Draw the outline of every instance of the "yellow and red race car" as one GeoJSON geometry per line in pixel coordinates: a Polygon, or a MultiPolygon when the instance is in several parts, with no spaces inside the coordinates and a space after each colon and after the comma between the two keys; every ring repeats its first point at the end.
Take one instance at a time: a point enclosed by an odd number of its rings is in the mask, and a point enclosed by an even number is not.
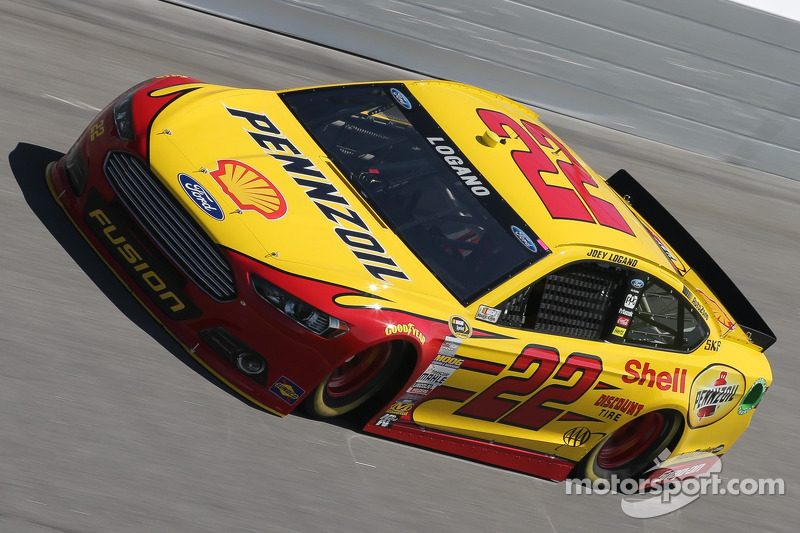
{"type": "Polygon", "coordinates": [[[47,167],[50,190],[80,232],[132,293],[196,359],[237,392],[271,412],[284,416],[302,404],[315,417],[330,417],[356,411],[365,416],[363,431],[558,481],[571,474],[599,478],[639,476],[669,457],[701,450],[721,456],[743,432],[773,379],[764,352],[776,339],[756,310],[693,238],[624,170],[605,180],[596,174],[528,109],[504,97],[466,85],[442,81],[404,81],[335,85],[274,92],[212,85],[182,76],[163,76],[135,86],[104,109],[64,157],[47,167]]]}

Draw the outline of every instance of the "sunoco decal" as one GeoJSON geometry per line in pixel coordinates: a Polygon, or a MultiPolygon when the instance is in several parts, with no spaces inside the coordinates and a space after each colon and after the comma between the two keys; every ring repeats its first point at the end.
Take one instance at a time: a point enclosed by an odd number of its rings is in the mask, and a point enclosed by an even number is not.
{"type": "Polygon", "coordinates": [[[744,394],[745,379],[743,375],[737,370],[726,365],[715,364],[710,366],[698,375],[693,382],[690,391],[690,400],[688,418],[689,425],[693,428],[707,426],[719,420],[732,411],[744,394]]]}
{"type": "Polygon", "coordinates": [[[410,280],[405,272],[400,268],[373,234],[367,224],[357,212],[353,210],[347,200],[335,186],[271,121],[264,113],[257,113],[225,107],[227,111],[232,117],[244,119],[252,129],[244,128],[256,144],[263,149],[265,153],[277,161],[325,217],[334,224],[334,231],[339,238],[368,272],[377,279],[387,282],[387,278],[410,280]]]}
{"type": "Polygon", "coordinates": [[[213,196],[198,182],[193,178],[186,174],[180,173],[178,178],[183,190],[192,201],[209,216],[219,221],[224,220],[225,214],[213,196]]]}
{"type": "Polygon", "coordinates": [[[289,405],[293,405],[306,393],[303,389],[284,376],[281,376],[270,388],[269,390],[289,405]]]}
{"type": "Polygon", "coordinates": [[[247,164],[232,160],[219,160],[217,169],[211,172],[211,176],[215,179],[222,189],[236,204],[240,210],[253,210],[269,220],[278,220],[287,213],[287,205],[283,196],[268,178],[247,164]]]}

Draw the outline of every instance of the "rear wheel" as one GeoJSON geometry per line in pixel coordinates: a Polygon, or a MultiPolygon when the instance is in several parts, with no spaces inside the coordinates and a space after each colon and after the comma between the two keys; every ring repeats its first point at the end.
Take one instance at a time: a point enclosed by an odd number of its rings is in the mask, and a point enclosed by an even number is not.
{"type": "Polygon", "coordinates": [[[401,362],[399,355],[402,347],[399,343],[387,342],[369,348],[352,356],[334,370],[313,390],[304,403],[305,410],[314,417],[324,418],[342,415],[354,410],[378,393],[390,380],[401,362]]]}
{"type": "Polygon", "coordinates": [[[656,460],[664,450],[674,447],[680,435],[683,423],[682,415],[672,410],[661,410],[648,413],[625,424],[600,442],[581,462],[578,469],[583,476],[592,480],[609,479],[614,475],[621,479],[637,479],[643,477],[646,472],[656,465],[656,460]]]}

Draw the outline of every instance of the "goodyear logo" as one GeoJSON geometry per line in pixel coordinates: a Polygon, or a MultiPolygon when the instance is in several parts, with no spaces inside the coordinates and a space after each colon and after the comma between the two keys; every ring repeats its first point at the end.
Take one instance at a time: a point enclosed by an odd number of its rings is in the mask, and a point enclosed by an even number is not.
{"type": "Polygon", "coordinates": [[[388,325],[385,329],[385,334],[388,336],[398,334],[403,334],[410,335],[417,338],[421,344],[425,344],[426,338],[424,334],[418,330],[416,326],[412,323],[406,323],[408,324],[388,325]]]}
{"type": "Polygon", "coordinates": [[[257,212],[269,220],[279,219],[287,213],[287,204],[282,194],[268,178],[247,164],[232,160],[219,160],[217,169],[211,172],[212,177],[216,180],[223,190],[236,204],[242,210],[251,210],[257,212]]]}
{"type": "Polygon", "coordinates": [[[293,405],[306,393],[303,389],[284,376],[281,376],[270,388],[271,392],[280,398],[289,405],[293,405]]]}

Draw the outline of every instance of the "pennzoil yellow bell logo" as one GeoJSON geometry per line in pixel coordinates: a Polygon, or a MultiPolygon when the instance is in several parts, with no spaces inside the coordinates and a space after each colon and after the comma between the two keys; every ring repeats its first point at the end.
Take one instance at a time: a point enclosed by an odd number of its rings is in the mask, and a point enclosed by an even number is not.
{"type": "Polygon", "coordinates": [[[222,189],[236,204],[242,210],[251,210],[257,212],[269,220],[275,220],[284,216],[287,211],[287,203],[280,191],[273,185],[271,181],[258,171],[245,163],[233,160],[218,160],[218,169],[211,172],[211,176],[215,179],[222,189]]]}

